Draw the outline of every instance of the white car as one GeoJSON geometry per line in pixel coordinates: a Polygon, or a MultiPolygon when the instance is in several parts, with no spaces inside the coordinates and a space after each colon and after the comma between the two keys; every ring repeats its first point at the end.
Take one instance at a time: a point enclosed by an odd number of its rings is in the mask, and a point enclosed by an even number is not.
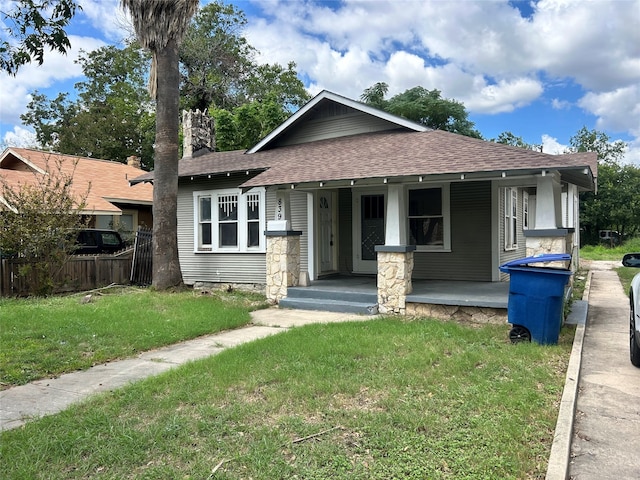
{"type": "MultiPolygon", "coordinates": [[[[632,364],[637,367],[640,367],[640,273],[635,275],[632,281],[629,293],[630,303],[630,359],[632,364]]],[[[623,266],[628,267],[640,267],[640,253],[625,254],[622,261],[623,266]]]]}

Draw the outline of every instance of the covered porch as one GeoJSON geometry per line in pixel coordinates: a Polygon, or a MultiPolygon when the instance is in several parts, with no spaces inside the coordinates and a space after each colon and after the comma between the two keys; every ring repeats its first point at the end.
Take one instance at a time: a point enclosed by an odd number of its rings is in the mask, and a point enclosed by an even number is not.
{"type": "MultiPolygon", "coordinates": [[[[412,292],[406,296],[406,315],[427,316],[445,319],[454,319],[479,323],[505,323],[507,319],[507,310],[509,282],[489,282],[430,280],[414,280],[412,292]]],[[[350,312],[364,314],[378,314],[378,292],[376,276],[357,276],[335,275],[312,281],[308,286],[288,287],[287,297],[280,300],[280,307],[285,308],[350,312]]]]}

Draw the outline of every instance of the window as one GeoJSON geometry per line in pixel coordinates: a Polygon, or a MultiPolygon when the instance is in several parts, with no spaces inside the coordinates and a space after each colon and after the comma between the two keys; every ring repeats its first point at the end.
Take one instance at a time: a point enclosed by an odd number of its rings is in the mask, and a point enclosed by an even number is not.
{"type": "Polygon", "coordinates": [[[408,195],[409,244],[417,246],[417,250],[450,250],[449,227],[449,199],[448,186],[442,187],[435,187],[409,190],[408,195]]]}
{"type": "Polygon", "coordinates": [[[264,248],[261,232],[265,229],[264,208],[264,190],[254,190],[243,195],[238,189],[206,192],[198,192],[194,193],[195,216],[197,220],[195,228],[195,251],[202,252],[212,252],[233,251],[237,252],[260,251],[264,248]]]}
{"type": "Polygon", "coordinates": [[[259,247],[260,243],[260,195],[257,193],[253,193],[246,196],[247,206],[247,247],[259,247]]]}
{"type": "Polygon", "coordinates": [[[504,226],[505,248],[507,250],[511,250],[517,248],[517,188],[504,188],[504,226]]]}
{"type": "Polygon", "coordinates": [[[218,247],[238,247],[238,194],[217,196],[219,234],[218,237],[218,247]]]}

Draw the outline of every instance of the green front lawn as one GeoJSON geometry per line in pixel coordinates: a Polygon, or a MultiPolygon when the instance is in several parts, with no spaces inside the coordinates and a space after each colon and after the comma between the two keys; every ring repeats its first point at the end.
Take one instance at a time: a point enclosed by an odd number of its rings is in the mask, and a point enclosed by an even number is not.
{"type": "Polygon", "coordinates": [[[0,299],[0,388],[23,384],[38,379],[90,367],[111,360],[133,356],[141,352],[204,335],[245,325],[250,321],[249,309],[265,305],[264,296],[237,293],[229,294],[216,293],[204,295],[191,291],[161,294],[147,289],[129,288],[123,292],[106,290],[101,294],[94,293],[91,302],[82,304],[79,296],[30,299],[0,299]]]}
{"type": "Polygon", "coordinates": [[[612,248],[602,244],[600,245],[586,245],[580,249],[580,258],[587,260],[598,260],[621,261],[623,256],[627,253],[640,252],[640,238],[635,238],[626,242],[622,245],[612,248]]]}
{"type": "Polygon", "coordinates": [[[508,343],[506,326],[468,326],[426,319],[411,321],[382,318],[363,322],[306,326],[234,348],[91,400],[61,413],[0,435],[0,461],[3,478],[54,479],[85,478],[126,479],[186,478],[201,479],[393,479],[544,479],[574,331],[564,329],[558,346],[508,343]]]}

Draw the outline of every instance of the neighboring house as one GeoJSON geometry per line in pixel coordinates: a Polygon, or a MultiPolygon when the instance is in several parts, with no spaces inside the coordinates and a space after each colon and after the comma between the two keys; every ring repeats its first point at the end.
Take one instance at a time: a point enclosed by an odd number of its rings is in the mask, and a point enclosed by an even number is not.
{"type": "MultiPolygon", "coordinates": [[[[131,186],[128,181],[145,173],[140,167],[138,157],[130,157],[128,165],[118,162],[74,156],[28,149],[11,147],[4,150],[0,156],[0,178],[12,188],[20,188],[20,185],[33,184],[38,181],[38,177],[46,175],[51,172],[60,170],[64,175],[73,175],[72,191],[75,195],[82,196],[88,192],[85,209],[81,212],[89,217],[89,228],[116,228],[126,233],[135,231],[140,226],[152,227],[152,213],[153,187],[149,184],[131,186]]],[[[5,202],[0,189],[0,202],[5,202]]]]}
{"type": "MultiPolygon", "coordinates": [[[[507,279],[497,268],[506,261],[539,253],[571,253],[577,258],[579,242],[578,192],[595,189],[597,154],[552,155],[434,130],[324,90],[248,151],[195,153],[179,163],[178,224],[179,255],[185,284],[211,283],[265,283],[267,296],[276,303],[287,296],[287,288],[338,273],[347,276],[376,275],[379,311],[406,313],[405,301],[412,289],[412,281],[431,280],[498,282],[507,279]]],[[[134,183],[152,180],[152,172],[136,179],[134,183]]]]}

